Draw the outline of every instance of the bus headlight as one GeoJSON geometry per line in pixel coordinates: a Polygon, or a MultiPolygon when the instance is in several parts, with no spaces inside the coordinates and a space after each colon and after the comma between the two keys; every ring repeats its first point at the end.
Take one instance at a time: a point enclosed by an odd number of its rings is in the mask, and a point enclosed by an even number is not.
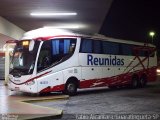
{"type": "Polygon", "coordinates": [[[35,84],[35,83],[34,79],[33,81],[30,81],[24,84],[30,86],[35,84]]]}

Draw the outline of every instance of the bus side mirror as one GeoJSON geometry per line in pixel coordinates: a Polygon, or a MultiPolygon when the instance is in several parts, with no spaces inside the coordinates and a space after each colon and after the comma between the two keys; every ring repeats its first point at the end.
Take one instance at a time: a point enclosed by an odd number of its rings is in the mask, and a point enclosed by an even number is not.
{"type": "Polygon", "coordinates": [[[29,51],[33,51],[34,46],[35,42],[34,40],[31,40],[29,46],[29,51]]]}

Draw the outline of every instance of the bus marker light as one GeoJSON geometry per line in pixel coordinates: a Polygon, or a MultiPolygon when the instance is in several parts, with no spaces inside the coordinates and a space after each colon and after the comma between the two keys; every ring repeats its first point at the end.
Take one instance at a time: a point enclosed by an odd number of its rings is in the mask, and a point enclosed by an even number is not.
{"type": "Polygon", "coordinates": [[[28,46],[29,45],[29,41],[23,41],[22,44],[24,46],[28,46]]]}

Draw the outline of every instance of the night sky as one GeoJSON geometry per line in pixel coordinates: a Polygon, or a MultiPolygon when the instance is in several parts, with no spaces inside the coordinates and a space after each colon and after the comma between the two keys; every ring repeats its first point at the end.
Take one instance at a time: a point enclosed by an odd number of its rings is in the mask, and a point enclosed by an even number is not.
{"type": "Polygon", "coordinates": [[[140,41],[144,42],[147,41],[151,42],[151,38],[149,35],[149,31],[153,30],[154,32],[155,30],[156,34],[154,38],[154,44],[157,45],[158,48],[160,48],[160,0],[114,0],[109,12],[105,19],[100,31],[100,33],[105,35],[111,37],[136,41],[140,41]]]}

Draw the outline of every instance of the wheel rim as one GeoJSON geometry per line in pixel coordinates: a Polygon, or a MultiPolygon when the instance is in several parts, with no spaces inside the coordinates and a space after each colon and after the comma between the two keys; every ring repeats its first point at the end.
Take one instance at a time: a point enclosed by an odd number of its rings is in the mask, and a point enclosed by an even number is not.
{"type": "Polygon", "coordinates": [[[144,81],[141,77],[141,85],[144,85],[144,81]]]}
{"type": "Polygon", "coordinates": [[[145,86],[145,79],[143,78],[141,78],[140,83],[141,81],[141,85],[142,87],[145,86]]]}
{"type": "Polygon", "coordinates": [[[133,82],[133,87],[137,87],[138,82],[136,82],[138,81],[134,79],[133,82]]]}
{"type": "Polygon", "coordinates": [[[67,90],[69,93],[74,93],[75,92],[75,88],[76,88],[74,84],[72,83],[70,83],[69,85],[68,83],[67,90]]]}

